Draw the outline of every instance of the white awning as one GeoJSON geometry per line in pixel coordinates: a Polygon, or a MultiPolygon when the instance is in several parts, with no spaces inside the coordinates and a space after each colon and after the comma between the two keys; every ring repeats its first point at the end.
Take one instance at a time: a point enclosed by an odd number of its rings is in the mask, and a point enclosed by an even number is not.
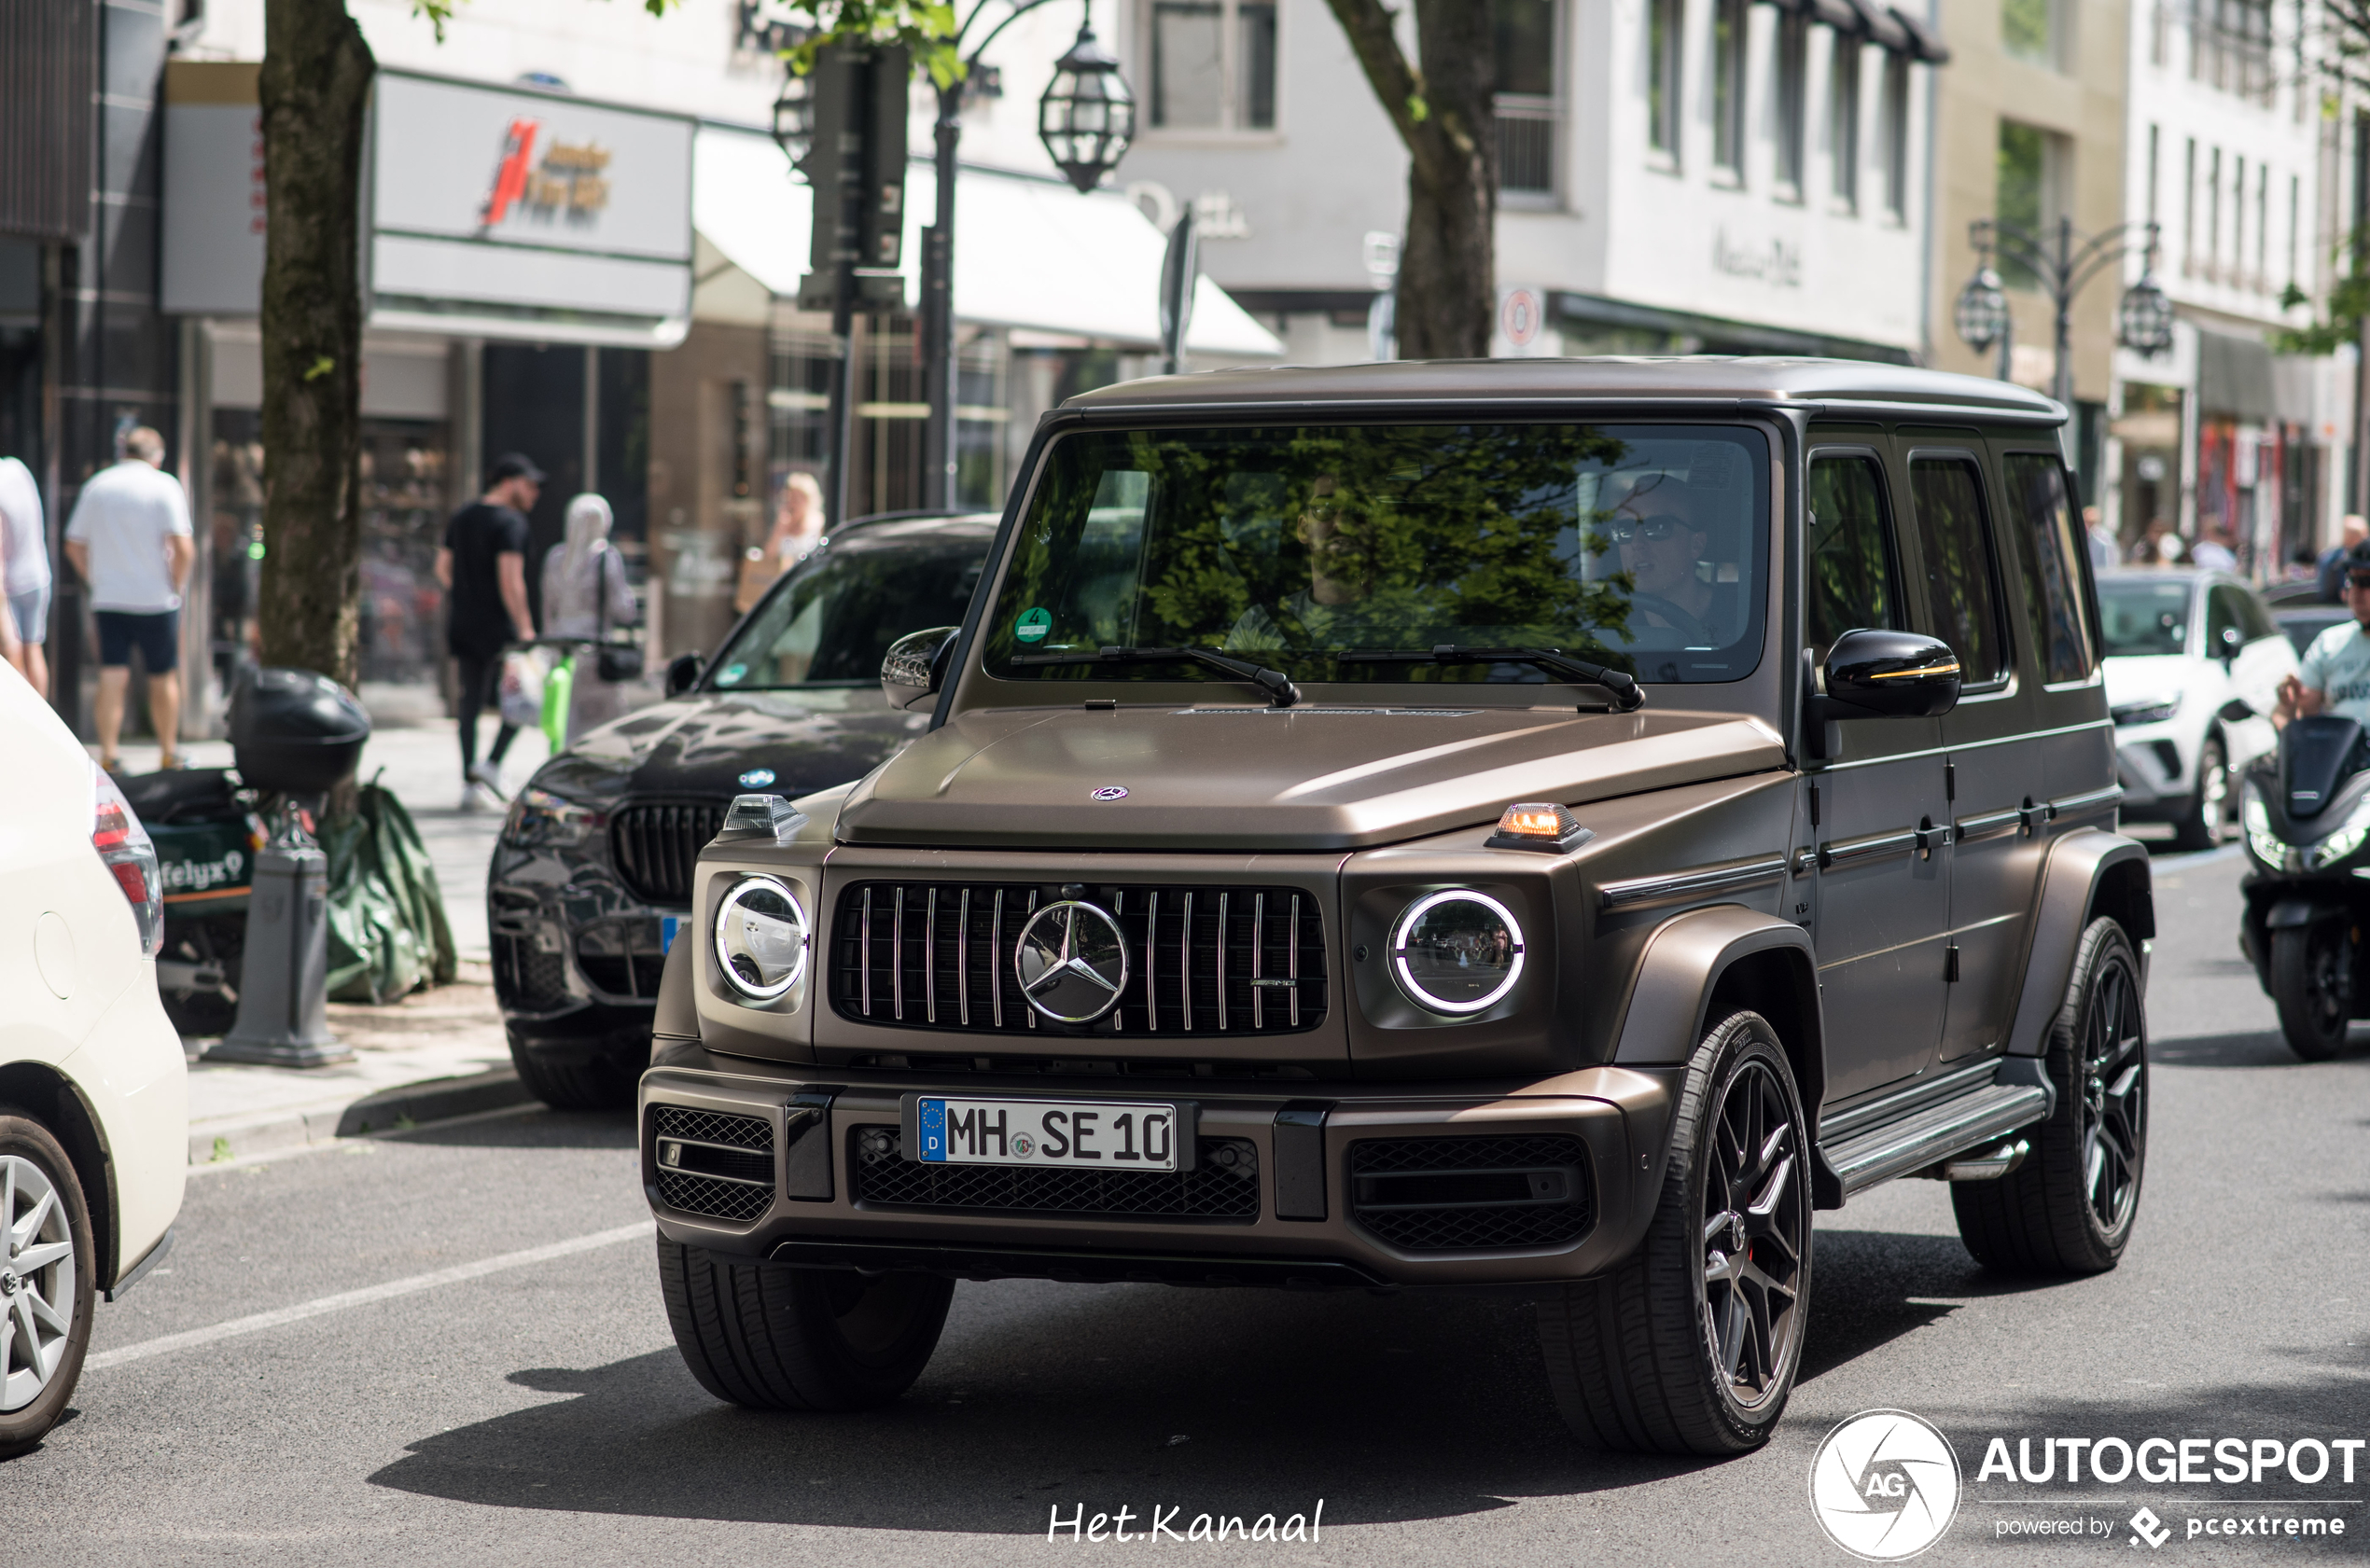
{"type": "MultiPolygon", "coordinates": [[[[954,291],[955,315],[962,321],[1073,336],[1145,349],[1158,346],[1158,288],[1166,239],[1130,201],[1111,191],[1079,195],[1064,184],[967,167],[958,181],[954,291]]],[[[717,249],[778,297],[794,297],[810,260],[811,192],[773,141],[762,135],[703,125],[694,143],[694,228],[717,249]]],[[[1283,345],[1206,275],[1199,280],[1186,347],[1196,355],[1276,358],[1283,345]]],[[[909,172],[904,263],[909,302],[918,300],[922,224],[935,209],[933,172],[918,162],[909,172]]]]}

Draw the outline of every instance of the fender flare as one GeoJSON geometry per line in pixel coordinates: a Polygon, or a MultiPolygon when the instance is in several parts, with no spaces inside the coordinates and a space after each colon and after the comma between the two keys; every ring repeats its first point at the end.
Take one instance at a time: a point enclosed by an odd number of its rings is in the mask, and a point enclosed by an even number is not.
{"type": "Polygon", "coordinates": [[[2030,943],[2007,1049],[2009,1056],[2039,1057],[2044,1053],[2047,1034],[2062,1006],[2082,932],[2098,913],[2110,913],[2123,923],[2136,951],[2155,935],[2151,868],[2147,848],[2135,840],[2099,828],[2083,828],[2061,836],[2051,847],[2043,871],[2030,943]]]}
{"type": "Polygon", "coordinates": [[[1736,905],[1719,905],[1684,911],[1666,920],[1651,934],[1641,954],[1616,1036],[1615,1063],[1624,1066],[1683,1066],[1708,1026],[1710,1005],[1723,977],[1738,963],[1762,954],[1776,954],[1798,985],[1791,1016],[1771,1020],[1794,1034],[1795,1064],[1805,1111],[1814,1133],[1826,1079],[1823,1019],[1819,997],[1816,952],[1807,931],[1775,915],[1736,905]]]}

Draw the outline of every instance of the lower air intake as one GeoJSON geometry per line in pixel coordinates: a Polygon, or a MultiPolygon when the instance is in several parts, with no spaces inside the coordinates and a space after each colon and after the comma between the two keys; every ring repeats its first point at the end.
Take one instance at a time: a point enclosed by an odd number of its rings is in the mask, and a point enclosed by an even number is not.
{"type": "Polygon", "coordinates": [[[744,1224],[760,1217],[772,1204],[774,1194],[774,1131],[769,1119],[662,1104],[652,1108],[650,1122],[652,1156],[660,1199],[667,1207],[688,1214],[744,1224]]]}
{"type": "Polygon", "coordinates": [[[1201,1140],[1196,1169],[1177,1173],[1125,1173],[997,1166],[925,1163],[903,1159],[899,1129],[871,1126],[855,1131],[849,1155],[857,1202],[887,1207],[1237,1223],[1257,1220],[1260,1205],[1256,1147],[1247,1140],[1218,1138],[1201,1140]]]}
{"type": "Polygon", "coordinates": [[[1350,1146],[1350,1208],[1357,1224],[1387,1244],[1409,1253],[1535,1249],[1567,1244],[1588,1233],[1594,1219],[1587,1145],[1569,1133],[1356,1141],[1350,1146]]]}

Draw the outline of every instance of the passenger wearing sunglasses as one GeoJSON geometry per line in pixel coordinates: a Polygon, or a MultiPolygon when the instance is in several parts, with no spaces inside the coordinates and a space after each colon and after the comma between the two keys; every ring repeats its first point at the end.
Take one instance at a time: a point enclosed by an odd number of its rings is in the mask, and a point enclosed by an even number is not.
{"type": "Polygon", "coordinates": [[[1373,591],[1375,576],[1371,542],[1364,534],[1365,510],[1337,475],[1326,473],[1311,479],[1308,496],[1293,526],[1294,535],[1306,550],[1309,585],[1276,607],[1281,617],[1299,627],[1302,636],[1292,640],[1265,607],[1253,604],[1237,621],[1221,645],[1228,651],[1275,650],[1290,646],[1322,647],[1373,640],[1373,631],[1361,625],[1358,610],[1373,591]]]}
{"type": "Polygon", "coordinates": [[[1717,502],[1692,490],[1685,480],[1655,473],[1640,478],[1607,520],[1607,531],[1632,582],[1629,630],[1633,638],[1649,627],[1675,631],[1682,646],[1715,646],[1728,640],[1714,631],[1713,621],[1729,621],[1717,589],[1699,573],[1717,502]]]}

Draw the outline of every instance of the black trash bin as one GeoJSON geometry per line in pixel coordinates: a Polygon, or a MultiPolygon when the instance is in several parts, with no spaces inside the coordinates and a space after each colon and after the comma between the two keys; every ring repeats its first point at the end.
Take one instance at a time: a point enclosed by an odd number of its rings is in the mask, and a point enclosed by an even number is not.
{"type": "Polygon", "coordinates": [[[229,728],[237,768],[248,787],[295,796],[319,796],[355,776],[371,725],[357,698],[331,679],[306,670],[267,667],[254,672],[235,689],[230,702],[229,728]]]}

